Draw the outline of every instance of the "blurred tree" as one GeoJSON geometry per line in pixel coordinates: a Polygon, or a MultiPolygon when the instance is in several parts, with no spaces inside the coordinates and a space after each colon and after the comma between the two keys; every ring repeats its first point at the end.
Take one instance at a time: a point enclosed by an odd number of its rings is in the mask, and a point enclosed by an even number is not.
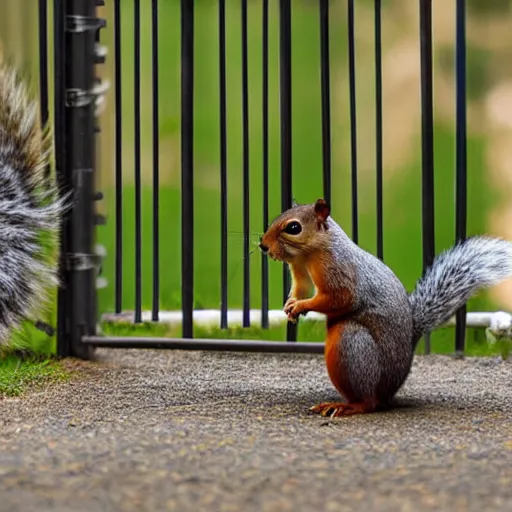
{"type": "Polygon", "coordinates": [[[29,74],[32,78],[37,77],[38,63],[38,57],[37,53],[38,43],[38,2],[31,0],[2,0],[2,15],[0,18],[0,37],[3,46],[4,58],[14,63],[22,74],[29,74]]]}
{"type": "Polygon", "coordinates": [[[467,0],[468,11],[472,14],[478,15],[482,15],[493,16],[499,14],[506,13],[510,11],[511,4],[511,0],[467,0]]]}

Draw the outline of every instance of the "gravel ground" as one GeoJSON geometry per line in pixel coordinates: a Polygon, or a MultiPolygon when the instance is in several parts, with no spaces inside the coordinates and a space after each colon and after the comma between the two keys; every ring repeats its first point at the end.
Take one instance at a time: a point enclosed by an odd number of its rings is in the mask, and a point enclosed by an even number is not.
{"type": "Polygon", "coordinates": [[[79,373],[76,379],[21,398],[0,400],[0,511],[7,511],[199,511],[331,511],[512,510],[512,363],[491,359],[452,360],[445,357],[418,357],[409,379],[399,395],[397,410],[330,420],[309,414],[308,407],[321,401],[337,399],[319,356],[262,355],[150,351],[100,351],[96,363],[72,363],[79,373]]]}

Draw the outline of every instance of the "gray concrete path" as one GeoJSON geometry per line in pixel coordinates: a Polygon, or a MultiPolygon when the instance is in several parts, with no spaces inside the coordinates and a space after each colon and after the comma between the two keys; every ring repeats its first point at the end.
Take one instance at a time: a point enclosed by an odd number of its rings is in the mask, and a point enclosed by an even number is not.
{"type": "Polygon", "coordinates": [[[460,362],[443,357],[418,358],[408,381],[399,395],[400,408],[389,412],[331,420],[308,414],[308,406],[337,397],[327,379],[322,357],[142,351],[100,351],[98,363],[78,364],[79,378],[18,399],[0,399],[0,511],[76,512],[115,511],[397,511],[508,511],[512,510],[512,364],[495,359],[468,359],[460,362]]]}

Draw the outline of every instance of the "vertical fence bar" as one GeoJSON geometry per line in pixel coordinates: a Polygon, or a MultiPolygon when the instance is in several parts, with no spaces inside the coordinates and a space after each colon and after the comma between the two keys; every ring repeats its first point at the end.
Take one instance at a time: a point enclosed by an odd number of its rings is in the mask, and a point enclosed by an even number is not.
{"type": "MultiPolygon", "coordinates": [[[[65,21],[64,0],[53,0],[54,53],[54,137],[56,176],[60,190],[70,189],[70,185],[65,172],[65,79],[64,75],[65,67],[64,37],[65,21]]],[[[67,302],[69,290],[60,285],[58,289],[57,330],[57,353],[61,356],[68,357],[72,352],[72,345],[71,340],[68,336],[68,322],[67,315],[69,308],[67,302]]],[[[65,283],[68,278],[67,264],[66,257],[69,252],[70,241],[69,236],[69,214],[64,216],[61,228],[60,239],[59,283],[65,283]]]]}
{"type": "Polygon", "coordinates": [[[354,0],[348,0],[348,40],[349,62],[349,78],[350,100],[350,115],[351,137],[351,170],[352,192],[352,239],[357,245],[359,236],[358,221],[358,198],[357,143],[356,101],[355,64],[354,9],[354,0]]]}
{"type": "Polygon", "coordinates": [[[381,0],[375,0],[375,63],[376,97],[376,203],[377,225],[377,256],[382,260],[384,256],[383,227],[383,153],[382,130],[382,51],[381,46],[382,42],[381,29],[381,0]]]}
{"type": "Polygon", "coordinates": [[[142,322],[142,233],[141,210],[141,120],[140,95],[140,0],[134,0],[134,108],[134,156],[135,190],[135,317],[134,322],[138,323],[142,322]]]}
{"type": "Polygon", "coordinates": [[[159,291],[160,287],[159,276],[159,188],[159,82],[158,63],[159,59],[158,44],[158,0],[152,0],[152,101],[153,141],[153,277],[152,321],[159,321],[159,291]]]}
{"type": "Polygon", "coordinates": [[[115,311],[118,315],[122,311],[123,277],[123,186],[122,163],[122,85],[121,62],[121,0],[115,0],[114,5],[114,42],[115,64],[114,74],[115,76],[115,189],[115,208],[116,212],[115,217],[116,232],[115,237],[115,311]]]}
{"type": "MultiPolygon", "coordinates": [[[[456,239],[460,241],[465,240],[467,235],[467,157],[466,144],[467,140],[466,125],[466,59],[465,0],[457,0],[456,5],[456,128],[456,239]]],[[[465,348],[466,318],[466,309],[464,305],[456,314],[455,347],[456,354],[463,355],[465,348]]]]}
{"type": "Polygon", "coordinates": [[[181,0],[181,154],[182,176],[182,249],[182,311],[183,317],[182,334],[184,338],[193,338],[193,308],[194,304],[193,281],[194,235],[193,237],[194,220],[193,161],[193,129],[194,97],[194,2],[189,0],[181,0]]]}
{"type": "Polygon", "coordinates": [[[59,290],[59,305],[58,347],[61,354],[89,358],[93,352],[81,341],[84,336],[96,333],[96,259],[94,253],[95,217],[94,206],[95,134],[95,101],[91,94],[95,81],[95,47],[96,27],[92,20],[96,21],[95,4],[89,0],[76,0],[72,3],[55,0],[54,5],[55,39],[55,102],[57,175],[64,190],[73,189],[73,208],[65,217],[62,230],[61,275],[63,286],[59,290]],[[84,20],[88,20],[89,26],[83,31],[84,20]]]}
{"type": "MultiPolygon", "coordinates": [[[[432,0],[420,0],[420,36],[421,70],[421,100],[422,122],[422,208],[423,268],[424,272],[432,264],[435,255],[434,206],[434,153],[433,130],[433,95],[432,64],[432,0]]],[[[428,332],[424,337],[425,341],[425,352],[430,354],[430,337],[428,332]]]]}
{"type": "Polygon", "coordinates": [[[228,244],[227,219],[228,215],[227,210],[227,140],[226,117],[226,56],[225,33],[225,0],[219,0],[219,83],[220,105],[220,175],[221,197],[221,309],[220,326],[222,330],[228,328],[228,290],[227,276],[228,270],[228,256],[227,252],[228,244]]]}
{"type": "MultiPolygon", "coordinates": [[[[38,31],[39,53],[39,80],[40,102],[40,121],[43,129],[47,127],[49,119],[49,102],[48,79],[48,0],[39,0],[38,17],[38,31]]],[[[50,165],[48,164],[45,170],[46,177],[50,175],[50,165]]]]}
{"type": "Polygon", "coordinates": [[[242,69],[243,133],[243,237],[244,241],[243,252],[243,327],[250,327],[250,261],[249,257],[250,239],[250,225],[249,160],[249,117],[248,94],[248,45],[247,40],[248,36],[247,27],[247,0],[242,0],[242,7],[241,12],[242,20],[242,69]]]}
{"type": "Polygon", "coordinates": [[[330,62],[329,39],[329,0],[320,0],[320,35],[321,57],[321,92],[322,114],[322,140],[323,162],[323,190],[324,198],[329,204],[331,201],[331,129],[330,106],[330,62]]]}
{"type": "MultiPolygon", "coordinates": [[[[291,73],[291,0],[280,0],[280,15],[279,19],[280,31],[280,113],[281,117],[280,121],[281,127],[281,207],[283,211],[292,206],[292,122],[291,96],[292,94],[291,73]]],[[[286,265],[283,270],[283,301],[287,300],[290,287],[290,277],[286,265]]],[[[287,327],[287,341],[296,341],[296,324],[288,322],[287,327]]]]}
{"type": "MultiPolygon", "coordinates": [[[[263,0],[262,13],[262,68],[263,66],[262,74],[263,80],[262,89],[263,143],[263,231],[265,232],[269,223],[269,201],[268,197],[269,177],[268,152],[269,154],[268,139],[268,0],[263,0]]],[[[269,305],[269,287],[268,264],[268,257],[262,253],[261,260],[262,286],[261,327],[265,329],[269,328],[269,319],[268,315],[269,305]]]]}
{"type": "MultiPolygon", "coordinates": [[[[38,30],[39,52],[39,65],[40,99],[40,114],[42,127],[46,127],[49,119],[49,112],[48,75],[48,12],[47,14],[48,4],[47,0],[39,0],[38,21],[39,19],[38,30]]],[[[49,165],[47,171],[49,173],[49,165]]]]}

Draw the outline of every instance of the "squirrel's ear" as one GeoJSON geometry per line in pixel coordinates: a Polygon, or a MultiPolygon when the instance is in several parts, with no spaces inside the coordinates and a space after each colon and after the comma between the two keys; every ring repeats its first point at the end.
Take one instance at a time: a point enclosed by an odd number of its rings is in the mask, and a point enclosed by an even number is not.
{"type": "Polygon", "coordinates": [[[327,202],[323,199],[318,199],[315,204],[314,207],[315,213],[317,217],[317,221],[320,223],[324,223],[330,214],[330,207],[327,202]]]}
{"type": "Polygon", "coordinates": [[[294,207],[298,206],[298,204],[295,199],[296,198],[293,198],[292,203],[292,207],[294,207]]]}

